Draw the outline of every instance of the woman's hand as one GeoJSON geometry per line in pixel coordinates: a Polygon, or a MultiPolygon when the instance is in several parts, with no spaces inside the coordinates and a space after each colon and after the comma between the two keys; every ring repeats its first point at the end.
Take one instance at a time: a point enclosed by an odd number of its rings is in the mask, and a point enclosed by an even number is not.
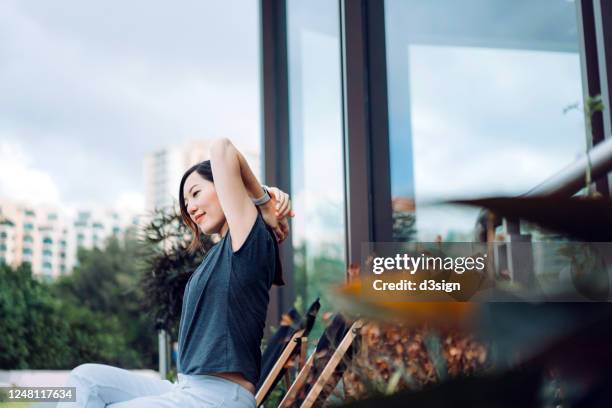
{"type": "Polygon", "coordinates": [[[270,187],[268,190],[272,199],[260,207],[264,221],[272,228],[277,238],[278,242],[284,241],[287,237],[289,233],[289,228],[288,217],[293,217],[294,215],[293,211],[291,211],[291,202],[288,194],[275,187],[270,187]]]}
{"type": "Polygon", "coordinates": [[[276,202],[275,207],[277,216],[279,220],[288,217],[293,217],[295,214],[291,210],[291,201],[289,195],[276,187],[269,187],[269,192],[271,196],[276,202]]]}

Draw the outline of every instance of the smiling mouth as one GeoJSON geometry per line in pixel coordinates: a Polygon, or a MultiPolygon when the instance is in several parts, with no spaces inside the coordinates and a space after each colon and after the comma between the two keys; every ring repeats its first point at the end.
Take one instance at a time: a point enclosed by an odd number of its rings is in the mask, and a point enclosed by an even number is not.
{"type": "Polygon", "coordinates": [[[201,214],[197,216],[196,215],[195,222],[198,223],[205,215],[206,214],[201,214]]]}

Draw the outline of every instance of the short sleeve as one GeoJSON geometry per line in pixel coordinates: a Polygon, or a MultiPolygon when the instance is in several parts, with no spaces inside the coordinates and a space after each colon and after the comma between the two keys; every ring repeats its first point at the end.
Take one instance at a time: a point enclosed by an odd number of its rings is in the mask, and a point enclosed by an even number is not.
{"type": "Polygon", "coordinates": [[[230,241],[226,246],[231,253],[232,273],[244,285],[251,285],[257,283],[264,283],[268,289],[272,284],[276,266],[277,249],[275,239],[271,230],[267,228],[262,216],[258,213],[256,220],[243,245],[235,252],[232,251],[230,241]]]}

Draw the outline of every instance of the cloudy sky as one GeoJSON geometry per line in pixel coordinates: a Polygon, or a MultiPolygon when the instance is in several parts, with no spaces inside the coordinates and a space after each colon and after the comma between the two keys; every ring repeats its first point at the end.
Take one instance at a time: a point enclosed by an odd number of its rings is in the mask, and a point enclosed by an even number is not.
{"type": "Polygon", "coordinates": [[[256,0],[206,1],[197,0],[174,3],[155,1],[122,1],[86,2],[74,0],[45,1],[41,0],[2,0],[0,6],[0,196],[34,202],[48,202],[72,205],[141,206],[143,189],[143,159],[146,153],[193,139],[226,136],[245,148],[259,150],[260,128],[259,84],[258,5],[256,0]]]}

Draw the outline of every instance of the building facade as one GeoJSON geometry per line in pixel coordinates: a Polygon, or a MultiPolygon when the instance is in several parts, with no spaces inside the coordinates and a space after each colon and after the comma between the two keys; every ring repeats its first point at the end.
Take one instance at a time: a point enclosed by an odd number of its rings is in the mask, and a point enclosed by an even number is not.
{"type": "Polygon", "coordinates": [[[30,263],[34,275],[47,279],[53,279],[71,272],[78,262],[77,253],[79,248],[103,248],[106,240],[111,236],[122,237],[128,227],[137,225],[139,221],[138,216],[112,210],[82,210],[74,217],[58,208],[46,206],[36,206],[2,199],[0,203],[0,261],[16,268],[23,263],[30,263]]]}

